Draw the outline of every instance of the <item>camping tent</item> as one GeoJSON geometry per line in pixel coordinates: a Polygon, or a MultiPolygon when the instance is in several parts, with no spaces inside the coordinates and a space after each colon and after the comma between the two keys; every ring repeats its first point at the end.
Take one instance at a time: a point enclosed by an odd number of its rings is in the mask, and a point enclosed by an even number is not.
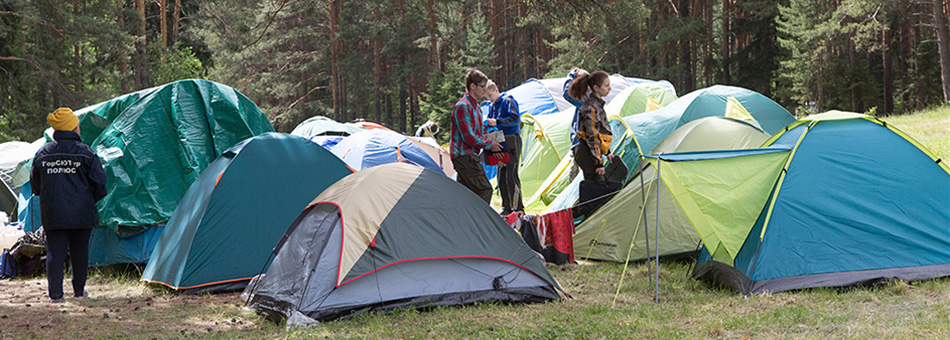
{"type": "Polygon", "coordinates": [[[89,266],[96,267],[117,264],[143,264],[147,262],[164,228],[164,224],[157,224],[138,234],[125,238],[120,238],[118,234],[107,227],[101,226],[92,229],[90,238],[89,253],[89,266]]]}
{"type": "Polygon", "coordinates": [[[445,305],[459,305],[486,301],[531,302],[558,299],[559,286],[538,258],[522,240],[520,236],[485,203],[469,190],[441,174],[410,165],[396,163],[370,168],[347,176],[321,193],[291,226],[275,250],[277,254],[270,268],[258,283],[252,283],[245,291],[250,298],[250,308],[275,321],[286,317],[291,325],[314,320],[328,320],[346,316],[361,310],[389,310],[406,306],[420,308],[445,305]]]}
{"type": "Polygon", "coordinates": [[[427,153],[434,162],[438,164],[447,177],[454,177],[456,172],[449,153],[438,144],[435,138],[431,137],[417,137],[407,136],[407,138],[427,153]]]}
{"type": "Polygon", "coordinates": [[[215,82],[192,79],[178,81],[127,95],[77,111],[80,118],[81,137],[102,159],[107,178],[107,195],[98,204],[99,214],[104,224],[126,237],[142,231],[148,227],[166,221],[187,189],[209,163],[234,144],[249,137],[274,130],[267,118],[254,103],[232,88],[215,82]]]}
{"type": "Polygon", "coordinates": [[[0,144],[0,180],[6,183],[11,189],[15,189],[23,185],[29,178],[29,167],[22,169],[21,164],[30,160],[42,145],[46,143],[45,139],[41,138],[31,143],[13,141],[0,144]]]}
{"type": "Polygon", "coordinates": [[[363,128],[357,126],[340,123],[324,116],[314,116],[302,122],[295,127],[290,134],[310,139],[316,136],[348,136],[364,130],[363,128]]]}
{"type": "MultiPolygon", "coordinates": [[[[665,87],[661,86],[659,82],[641,82],[619,92],[610,103],[606,104],[604,108],[609,118],[617,119],[653,110],[670,104],[678,97],[665,87]]],[[[568,150],[567,155],[560,158],[560,163],[557,164],[530,198],[526,204],[526,209],[530,211],[541,211],[557,197],[571,182],[571,175],[570,170],[574,163],[572,153],[568,150]]]]}
{"type": "Polygon", "coordinates": [[[605,105],[604,109],[609,117],[617,116],[624,117],[653,110],[668,105],[678,98],[676,95],[660,85],[644,83],[628,87],[622,91],[609,103],[605,105]]]}
{"type": "MultiPolygon", "coordinates": [[[[611,126],[614,136],[611,148],[613,154],[619,156],[630,169],[641,169],[641,156],[648,153],[677,128],[691,121],[704,117],[719,116],[756,121],[764,132],[773,134],[779,131],[786,125],[796,121],[788,111],[770,99],[756,92],[739,87],[717,85],[694,91],[675,100],[668,105],[655,110],[622,118],[611,118],[611,126]]],[[[563,210],[575,204],[579,195],[579,186],[582,176],[578,176],[547,206],[547,211],[563,210]]],[[[638,171],[629,171],[627,181],[635,175],[638,171]]]]}
{"type": "Polygon", "coordinates": [[[431,158],[427,152],[418,146],[404,135],[385,129],[371,129],[346,137],[331,149],[334,154],[355,170],[360,170],[379,165],[396,162],[404,162],[427,168],[440,173],[444,173],[441,167],[431,158]]]}
{"type": "Polygon", "coordinates": [[[351,172],[344,163],[327,150],[301,137],[277,133],[266,133],[238,143],[209,165],[188,191],[169,221],[143,273],[142,280],[189,292],[220,291],[242,289],[250,278],[260,273],[266,267],[271,251],[293,220],[315,195],[351,172]]]}
{"type": "MultiPolygon", "coordinates": [[[[659,208],[659,243],[661,256],[674,255],[695,251],[700,238],[680,208],[676,203],[665,186],[660,186],[659,196],[656,189],[656,169],[647,164],[645,168],[603,206],[577,226],[574,238],[574,251],[577,256],[593,259],[621,262],[646,258],[655,255],[656,234],[651,236],[656,227],[656,215],[659,208]],[[648,242],[653,250],[648,253],[648,242]]],[[[715,150],[745,149],[758,147],[768,140],[770,135],[761,130],[754,122],[716,116],[698,119],[688,123],[677,129],[652,150],[651,154],[660,154],[715,150]]]]}
{"type": "Polygon", "coordinates": [[[10,187],[4,181],[0,181],[2,185],[0,185],[0,211],[6,214],[10,221],[16,221],[18,201],[14,193],[10,187]]]}
{"type": "Polygon", "coordinates": [[[364,129],[368,130],[379,129],[389,131],[395,131],[388,127],[376,122],[370,121],[363,119],[359,119],[349,123],[345,123],[345,125],[358,129],[364,129]]]}
{"type": "Polygon", "coordinates": [[[660,155],[660,176],[702,238],[704,249],[693,276],[751,294],[816,287],[845,286],[892,278],[919,280],[950,275],[950,168],[918,143],[892,126],[866,115],[834,111],[801,119],[771,138],[770,148],[722,153],[671,155],[660,155]]]}
{"type": "MultiPolygon", "coordinates": [[[[525,164],[533,164],[538,166],[531,172],[526,174],[537,180],[528,180],[540,184],[554,170],[554,166],[570,151],[569,131],[575,107],[564,98],[563,87],[568,78],[529,79],[521,85],[505,91],[517,101],[522,119],[522,130],[521,135],[523,142],[522,170],[525,164]],[[552,136],[560,136],[562,131],[566,136],[567,146],[557,145],[558,150],[547,150],[529,149],[529,145],[552,147],[552,142],[561,144],[561,140],[551,141],[552,136]],[[538,134],[532,135],[524,130],[526,124],[530,125],[526,128],[538,134]],[[546,115],[557,115],[557,118],[540,117],[546,115]],[[542,134],[541,130],[550,132],[549,136],[542,134]],[[541,129],[537,129],[538,120],[541,120],[541,129]],[[535,163],[539,155],[541,163],[535,163]],[[569,115],[564,111],[570,111],[569,115]]],[[[612,90],[605,99],[609,104],[615,96],[625,98],[624,89],[638,84],[652,88],[657,87],[667,90],[675,99],[675,91],[668,81],[656,81],[637,78],[630,78],[615,74],[610,76],[612,90]]],[[[535,188],[539,185],[525,185],[522,175],[522,194],[526,197],[531,197],[535,190],[526,191],[525,188],[535,188]]],[[[486,172],[490,180],[494,177],[496,171],[494,166],[486,166],[486,172]]],[[[483,103],[481,107],[483,117],[488,116],[490,103],[483,103]]]]}

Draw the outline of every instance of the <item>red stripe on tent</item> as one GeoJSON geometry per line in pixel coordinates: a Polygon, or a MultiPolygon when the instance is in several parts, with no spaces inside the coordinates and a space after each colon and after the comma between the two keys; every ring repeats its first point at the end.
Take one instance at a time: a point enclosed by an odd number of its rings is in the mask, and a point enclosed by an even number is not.
{"type": "MultiPolygon", "coordinates": [[[[416,261],[450,259],[483,259],[496,260],[509,263],[514,265],[530,273],[543,281],[546,281],[537,274],[519,264],[507,259],[489,256],[446,256],[442,257],[431,257],[411,259],[397,261],[383,266],[363,274],[355,278],[351,279],[336,286],[338,288],[344,285],[352,282],[370,274],[391,266],[402,263],[416,261]]],[[[339,281],[339,273],[338,275],[338,283],[339,281]]]]}

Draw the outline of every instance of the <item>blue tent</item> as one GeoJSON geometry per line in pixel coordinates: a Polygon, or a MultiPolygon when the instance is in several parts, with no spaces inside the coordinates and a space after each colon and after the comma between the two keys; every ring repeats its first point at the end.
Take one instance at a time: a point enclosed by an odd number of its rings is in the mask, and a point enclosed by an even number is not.
{"type": "Polygon", "coordinates": [[[379,129],[373,129],[356,133],[343,139],[339,143],[332,147],[331,151],[353,169],[360,170],[379,165],[397,162],[403,162],[426,168],[444,174],[441,168],[423,149],[416,145],[405,136],[396,132],[379,129]]]}
{"type": "Polygon", "coordinates": [[[100,226],[93,229],[90,237],[89,260],[89,265],[94,267],[99,266],[104,266],[123,263],[132,264],[144,263],[147,262],[164,228],[164,224],[159,224],[147,229],[143,232],[124,239],[109,228],[100,226]]]}
{"type": "Polygon", "coordinates": [[[271,251],[285,231],[313,197],[345,175],[352,173],[344,163],[324,148],[302,137],[277,133],[267,133],[241,141],[212,162],[189,189],[168,222],[143,273],[142,280],[189,292],[230,290],[243,288],[249,279],[266,269],[271,251]]]}
{"type": "MultiPolygon", "coordinates": [[[[834,111],[799,120],[774,136],[769,143],[770,147],[791,149],[787,160],[781,159],[775,181],[759,190],[762,209],[751,216],[748,223],[731,223],[708,235],[729,235],[739,228],[745,236],[732,243],[732,247],[720,247],[725,242],[712,242],[703,235],[704,249],[693,276],[747,294],[754,294],[817,287],[831,287],[870,283],[893,278],[916,280],[950,276],[950,170],[945,163],[904,133],[870,116],[834,111]]],[[[713,197],[694,186],[686,185],[691,197],[704,198],[703,211],[736,206],[731,197],[720,195],[717,202],[709,203],[707,199],[713,197]]],[[[698,168],[707,173],[719,171],[715,167],[732,167],[734,163],[724,159],[717,159],[698,168]]],[[[694,214],[690,219],[716,220],[722,217],[694,214]]],[[[686,196],[676,196],[681,205],[691,200],[686,196]]],[[[721,186],[715,190],[729,190],[721,186]]]]}

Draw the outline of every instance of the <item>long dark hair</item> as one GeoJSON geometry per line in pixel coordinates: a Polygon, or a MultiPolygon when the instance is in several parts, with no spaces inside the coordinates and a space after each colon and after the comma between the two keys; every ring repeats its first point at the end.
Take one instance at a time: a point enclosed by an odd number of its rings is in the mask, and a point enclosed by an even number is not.
{"type": "Polygon", "coordinates": [[[609,78],[609,76],[606,72],[601,70],[589,74],[585,73],[578,75],[572,82],[568,90],[568,94],[575,99],[581,100],[584,98],[588,91],[593,89],[593,86],[599,86],[603,84],[605,80],[609,78]]]}

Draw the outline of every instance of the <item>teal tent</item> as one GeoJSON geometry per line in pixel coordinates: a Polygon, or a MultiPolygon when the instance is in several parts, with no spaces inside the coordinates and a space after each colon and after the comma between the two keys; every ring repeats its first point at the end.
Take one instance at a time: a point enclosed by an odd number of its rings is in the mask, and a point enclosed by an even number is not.
{"type": "Polygon", "coordinates": [[[834,111],[803,119],[785,128],[768,142],[769,148],[785,153],[759,154],[762,150],[734,151],[730,154],[705,154],[661,155],[660,176],[702,238],[704,247],[693,276],[744,293],[756,294],[816,287],[834,287],[868,283],[894,278],[913,280],[950,276],[950,170],[945,163],[904,133],[881,121],[865,115],[834,111]],[[736,167],[753,168],[758,170],[736,171],[736,167]]]}
{"type": "Polygon", "coordinates": [[[313,197],[338,180],[351,172],[342,161],[322,147],[304,138],[287,134],[267,133],[244,141],[234,146],[213,162],[190,188],[167,224],[143,273],[142,280],[188,292],[217,291],[242,289],[250,279],[266,268],[272,250],[280,238],[313,197]]]}

